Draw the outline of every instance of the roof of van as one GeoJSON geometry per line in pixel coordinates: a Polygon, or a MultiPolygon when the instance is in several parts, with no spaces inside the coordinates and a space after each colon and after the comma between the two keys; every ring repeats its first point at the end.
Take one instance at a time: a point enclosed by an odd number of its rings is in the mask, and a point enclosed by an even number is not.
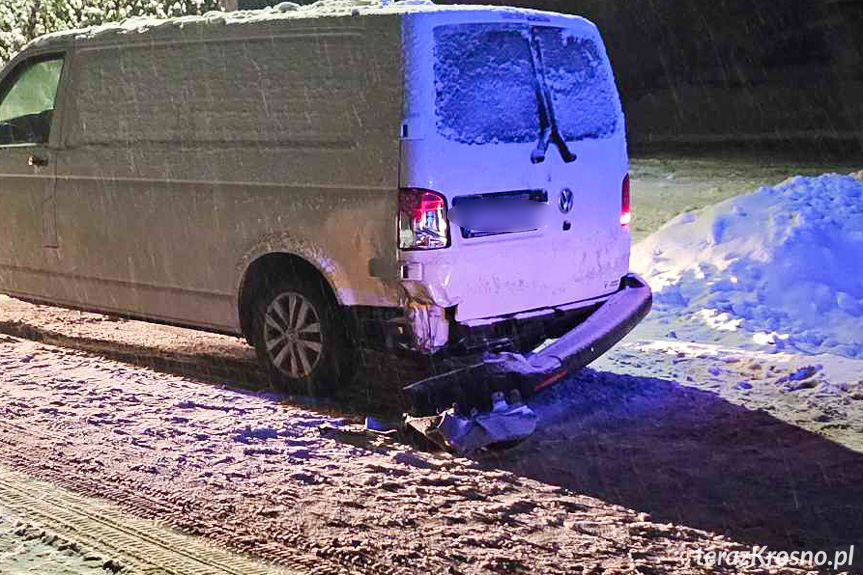
{"type": "Polygon", "coordinates": [[[113,43],[132,37],[141,40],[141,34],[167,32],[171,29],[188,27],[233,25],[276,22],[280,20],[291,21],[335,17],[377,15],[400,15],[405,14],[479,11],[504,13],[511,17],[540,20],[547,20],[548,16],[563,17],[585,21],[582,17],[512,7],[469,5],[436,5],[430,0],[403,0],[392,2],[388,0],[319,0],[313,4],[302,6],[292,2],[284,2],[274,7],[257,10],[226,12],[209,12],[201,16],[190,16],[167,19],[137,17],[93,27],[51,33],[34,39],[24,49],[39,48],[65,47],[77,41],[95,41],[113,43]]]}

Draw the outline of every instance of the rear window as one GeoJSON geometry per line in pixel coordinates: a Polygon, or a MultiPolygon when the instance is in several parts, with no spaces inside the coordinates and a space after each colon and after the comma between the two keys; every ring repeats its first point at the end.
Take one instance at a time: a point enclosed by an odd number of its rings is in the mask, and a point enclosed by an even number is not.
{"type": "Polygon", "coordinates": [[[617,132],[620,114],[619,99],[609,67],[595,41],[560,28],[522,24],[486,24],[443,25],[434,30],[435,48],[436,107],[438,132],[447,139],[464,144],[521,143],[538,141],[541,131],[540,108],[543,91],[548,94],[559,132],[566,141],[608,138],[617,132]]]}

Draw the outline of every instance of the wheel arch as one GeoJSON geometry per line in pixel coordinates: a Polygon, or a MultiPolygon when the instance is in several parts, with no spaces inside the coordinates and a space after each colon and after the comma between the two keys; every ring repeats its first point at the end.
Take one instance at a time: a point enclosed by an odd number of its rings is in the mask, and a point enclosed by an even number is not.
{"type": "Polygon", "coordinates": [[[253,305],[261,291],[273,282],[288,277],[299,275],[311,279],[319,279],[323,291],[335,306],[344,304],[338,296],[334,274],[317,265],[312,259],[289,251],[280,250],[260,254],[248,261],[241,276],[238,288],[238,313],[242,333],[250,343],[254,343],[252,335],[253,305]]]}

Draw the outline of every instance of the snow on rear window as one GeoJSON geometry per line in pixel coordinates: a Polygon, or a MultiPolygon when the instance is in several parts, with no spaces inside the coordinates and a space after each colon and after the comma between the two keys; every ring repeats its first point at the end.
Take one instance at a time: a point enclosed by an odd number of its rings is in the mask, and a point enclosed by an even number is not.
{"type": "Polygon", "coordinates": [[[435,29],[436,114],[438,132],[447,139],[465,144],[526,143],[538,140],[540,133],[540,78],[544,78],[550,93],[559,130],[567,141],[606,138],[614,134],[618,128],[619,104],[616,89],[608,67],[596,43],[588,38],[580,38],[563,29],[515,24],[486,24],[443,25],[435,29]],[[542,70],[535,69],[532,39],[534,37],[542,70]]]}
{"type": "Polygon", "coordinates": [[[532,68],[530,47],[524,35],[527,30],[523,25],[467,25],[439,27],[435,29],[436,61],[436,103],[439,133],[448,139],[467,144],[482,144],[500,142],[528,142],[537,140],[539,121],[539,112],[532,68]]]}
{"type": "Polygon", "coordinates": [[[608,138],[616,132],[618,118],[618,96],[610,71],[595,42],[590,39],[576,37],[560,29],[538,28],[537,33],[542,52],[547,84],[550,89],[560,131],[567,141],[608,138]]]}

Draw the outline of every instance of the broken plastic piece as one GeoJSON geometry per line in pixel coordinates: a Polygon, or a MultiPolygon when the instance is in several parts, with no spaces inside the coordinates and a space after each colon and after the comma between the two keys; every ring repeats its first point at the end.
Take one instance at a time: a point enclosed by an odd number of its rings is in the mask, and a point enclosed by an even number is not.
{"type": "Polygon", "coordinates": [[[398,431],[398,425],[391,422],[387,422],[371,416],[366,416],[364,429],[370,431],[380,433],[388,433],[398,431]]]}
{"type": "Polygon", "coordinates": [[[405,424],[422,434],[432,442],[440,447],[462,455],[467,455],[496,444],[507,444],[520,441],[530,436],[536,430],[537,414],[525,404],[509,406],[501,397],[500,401],[495,401],[495,411],[465,417],[450,409],[437,416],[423,417],[406,417],[405,424]]]}

